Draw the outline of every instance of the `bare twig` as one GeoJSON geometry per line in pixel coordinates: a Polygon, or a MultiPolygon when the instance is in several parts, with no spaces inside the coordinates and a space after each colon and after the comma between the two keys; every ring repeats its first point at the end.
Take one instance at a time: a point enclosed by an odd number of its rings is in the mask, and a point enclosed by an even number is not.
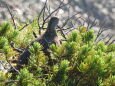
{"type": "MultiPolygon", "coordinates": [[[[65,4],[63,2],[65,1],[63,0],[61,1],[60,2],[60,3],[58,7],[59,7],[63,4],[65,4]]],[[[55,16],[58,14],[59,10],[59,8],[55,14],[55,16]]]]}
{"type": "Polygon", "coordinates": [[[6,84],[7,83],[19,82],[19,80],[6,80],[6,84]]]}
{"type": "Polygon", "coordinates": [[[36,39],[37,37],[37,36],[35,32],[33,30],[33,34],[36,39]]]}
{"type": "Polygon", "coordinates": [[[92,23],[91,26],[90,25],[88,29],[91,29],[93,27],[97,24],[96,19],[97,18],[95,18],[92,23]]]}
{"type": "Polygon", "coordinates": [[[103,40],[109,36],[109,34],[106,35],[106,36],[98,40],[97,43],[101,41],[102,40],[103,40]]]}
{"type": "Polygon", "coordinates": [[[107,44],[108,44],[113,37],[113,35],[104,43],[107,44]]]}
{"type": "Polygon", "coordinates": [[[109,45],[113,44],[115,41],[114,39],[113,41],[109,43],[109,45]]]}
{"type": "Polygon", "coordinates": [[[14,29],[16,29],[16,26],[14,18],[10,10],[10,9],[6,3],[6,6],[11,17],[12,21],[14,25],[14,29]]]}
{"type": "Polygon", "coordinates": [[[61,28],[64,28],[65,26],[65,24],[66,26],[70,19],[71,19],[77,15],[79,14],[79,12],[75,14],[70,17],[69,16],[67,20],[66,18],[66,20],[62,26],[61,28]]]}
{"type": "Polygon", "coordinates": [[[21,73],[8,61],[8,59],[6,59],[6,60],[11,67],[12,69],[13,67],[13,71],[14,70],[19,74],[21,73]]]}
{"type": "Polygon", "coordinates": [[[63,39],[59,40],[60,42],[61,45],[63,41],[67,41],[65,38],[64,40],[63,39]]]}
{"type": "Polygon", "coordinates": [[[65,33],[67,34],[76,28],[72,28],[65,33]]]}
{"type": "Polygon", "coordinates": [[[78,25],[81,26],[85,23],[85,19],[81,16],[78,17],[74,20],[77,21],[80,19],[84,22],[82,25],[78,25]]]}
{"type": "Polygon", "coordinates": [[[22,74],[9,62],[8,62],[13,69],[19,74],[22,74]]]}
{"type": "Polygon", "coordinates": [[[56,26],[60,29],[61,33],[61,35],[66,39],[67,39],[63,31],[60,26],[56,26]]]}
{"type": "Polygon", "coordinates": [[[80,17],[83,21],[82,27],[83,26],[84,26],[86,21],[84,17],[80,17]]]}
{"type": "Polygon", "coordinates": [[[49,14],[50,14],[50,5],[49,7],[46,3],[46,8],[49,14]]]}
{"type": "Polygon", "coordinates": [[[98,33],[95,39],[95,42],[104,31],[105,31],[109,29],[102,29],[104,30],[99,29],[98,33]]]}
{"type": "Polygon", "coordinates": [[[49,14],[45,19],[44,21],[43,19],[43,23],[41,28],[45,27],[44,26],[44,25],[49,17],[51,17],[52,13],[53,14],[61,8],[69,4],[68,2],[67,4],[61,5],[56,9],[49,14]]]}
{"type": "Polygon", "coordinates": [[[88,24],[87,22],[88,26],[87,24],[87,31],[89,29],[90,23],[90,17],[89,16],[91,15],[88,15],[88,24]]]}
{"type": "Polygon", "coordinates": [[[20,53],[24,52],[23,51],[23,50],[16,48],[15,49],[15,45],[12,41],[10,44],[13,49],[14,50],[20,53]]]}
{"type": "Polygon", "coordinates": [[[96,42],[97,40],[102,33],[107,30],[109,29],[107,28],[108,29],[104,29],[104,27],[105,21],[104,21],[101,26],[99,30],[95,39],[96,42]]]}
{"type": "MultiPolygon", "coordinates": [[[[60,31],[62,36],[65,38],[63,39],[67,39],[63,31],[64,30],[69,30],[70,28],[71,27],[64,29],[64,28],[70,20],[74,17],[80,13],[77,13],[75,14],[70,17],[68,15],[68,17],[61,27],[59,26],[58,25],[59,30],[57,31],[60,31]]],[[[72,24],[72,20],[71,22],[71,23],[74,28],[73,22],[72,24]]]]}
{"type": "Polygon", "coordinates": [[[23,29],[29,25],[29,24],[26,23],[20,30],[19,28],[19,31],[23,30],[23,29]]]}
{"type": "MultiPolygon", "coordinates": [[[[42,13],[43,13],[43,10],[45,12],[45,8],[47,3],[47,0],[46,1],[41,11],[40,12],[38,16],[38,27],[39,27],[39,33],[41,35],[41,26],[40,26],[40,18],[42,13]]],[[[44,16],[43,16],[43,20],[44,20],[44,16]]],[[[43,15],[44,15],[44,14],[43,15]]]]}
{"type": "MultiPolygon", "coordinates": [[[[40,13],[39,12],[38,21],[39,33],[40,35],[41,33],[41,29],[45,27],[44,26],[48,18],[52,16],[52,14],[53,14],[59,10],[61,8],[69,4],[69,3],[61,5],[63,4],[61,2],[60,5],[56,8],[58,9],[56,9],[50,13],[50,12],[49,13],[49,15],[45,18],[44,19],[45,11],[46,7],[48,11],[49,11],[51,10],[48,10],[47,5],[47,0],[46,1],[40,13]],[[42,13],[43,15],[43,22],[41,27],[40,25],[40,17],[42,13]]],[[[62,30],[61,33],[63,33],[64,34],[62,30]]],[[[62,0],[62,2],[63,2],[63,1],[62,0]]]]}

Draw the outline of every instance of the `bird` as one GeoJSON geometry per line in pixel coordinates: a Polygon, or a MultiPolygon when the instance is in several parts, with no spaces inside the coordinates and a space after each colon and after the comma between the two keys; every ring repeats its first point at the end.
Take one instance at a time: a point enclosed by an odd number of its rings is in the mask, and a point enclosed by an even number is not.
{"type": "MultiPolygon", "coordinates": [[[[50,22],[49,20],[47,29],[44,34],[43,34],[39,37],[32,41],[29,45],[30,46],[35,42],[39,42],[43,47],[42,51],[43,51],[45,55],[49,57],[49,64],[51,62],[50,53],[48,50],[49,49],[49,45],[54,44],[60,44],[60,40],[59,42],[56,30],[56,26],[57,26],[59,22],[59,18],[57,17],[51,17],[50,22]]],[[[28,64],[28,60],[30,59],[28,59],[30,55],[29,49],[28,45],[27,47],[20,57],[19,56],[18,63],[22,65],[23,64],[28,64]]]]}

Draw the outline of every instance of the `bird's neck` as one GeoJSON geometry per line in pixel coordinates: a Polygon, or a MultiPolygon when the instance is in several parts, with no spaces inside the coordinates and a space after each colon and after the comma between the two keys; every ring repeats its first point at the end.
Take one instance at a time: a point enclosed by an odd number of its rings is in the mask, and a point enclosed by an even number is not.
{"type": "Polygon", "coordinates": [[[56,30],[54,29],[50,29],[52,30],[48,29],[45,33],[45,38],[49,38],[54,39],[57,35],[56,30]]]}

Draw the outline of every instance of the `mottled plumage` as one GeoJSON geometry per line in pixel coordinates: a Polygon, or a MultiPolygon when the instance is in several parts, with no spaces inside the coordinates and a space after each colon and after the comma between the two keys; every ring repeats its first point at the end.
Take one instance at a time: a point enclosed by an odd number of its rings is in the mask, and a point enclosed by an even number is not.
{"type": "MultiPolygon", "coordinates": [[[[59,40],[57,38],[56,27],[59,21],[60,20],[56,17],[52,17],[49,22],[48,25],[46,32],[40,37],[35,39],[35,40],[31,42],[29,46],[30,46],[35,42],[39,42],[43,47],[43,51],[45,54],[46,55],[49,57],[50,60],[50,51],[49,53],[47,49],[49,48],[49,45],[54,43],[55,44],[59,44],[59,40]]],[[[19,60],[19,64],[27,64],[28,63],[28,59],[30,55],[29,48],[27,47],[24,52],[20,57],[19,60]]]]}

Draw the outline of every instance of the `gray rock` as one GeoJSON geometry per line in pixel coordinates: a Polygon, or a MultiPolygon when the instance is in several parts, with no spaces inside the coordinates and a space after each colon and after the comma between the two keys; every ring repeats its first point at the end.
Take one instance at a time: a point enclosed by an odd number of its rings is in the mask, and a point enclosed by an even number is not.
{"type": "Polygon", "coordinates": [[[6,74],[9,70],[10,72],[11,66],[8,62],[1,60],[0,61],[0,72],[5,72],[6,74]]]}
{"type": "MultiPolygon", "coordinates": [[[[62,23],[68,16],[68,11],[70,12],[69,16],[70,16],[76,13],[80,12],[80,15],[77,16],[73,18],[73,21],[78,25],[80,21],[81,23],[80,19],[78,22],[78,20],[76,21],[76,18],[80,16],[84,17],[85,20],[91,24],[92,24],[93,21],[96,17],[96,21],[97,19],[98,23],[102,23],[102,21],[106,21],[105,26],[106,27],[110,27],[108,28],[113,29],[115,35],[115,16],[114,18],[115,12],[115,0],[64,0],[64,3],[71,2],[68,7],[63,7],[63,8],[59,10],[58,16],[61,17],[62,23]],[[88,16],[90,17],[90,21],[89,22],[88,16]]],[[[28,19],[33,20],[39,13],[43,6],[45,0],[0,0],[0,22],[4,20],[6,20],[11,19],[9,14],[6,8],[5,9],[5,4],[9,4],[8,5],[12,11],[12,13],[15,17],[19,18],[24,22],[28,19]]],[[[48,0],[48,5],[50,5],[51,11],[58,7],[58,5],[63,2],[60,2],[63,0],[48,0]]],[[[101,24],[102,25],[98,25],[95,27],[99,27],[103,25],[101,24]]]]}

